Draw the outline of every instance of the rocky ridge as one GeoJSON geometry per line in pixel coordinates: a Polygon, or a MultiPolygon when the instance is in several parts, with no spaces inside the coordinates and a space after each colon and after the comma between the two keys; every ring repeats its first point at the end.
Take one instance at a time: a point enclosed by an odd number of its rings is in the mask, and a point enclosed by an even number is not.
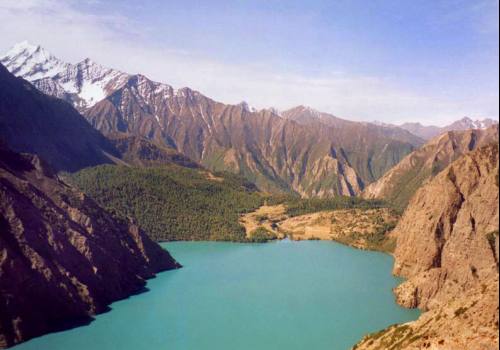
{"type": "Polygon", "coordinates": [[[384,199],[390,202],[395,206],[399,208],[404,209],[418,188],[423,184],[441,171],[452,162],[464,154],[485,145],[491,143],[498,142],[498,125],[494,125],[484,130],[477,129],[462,131],[453,131],[447,132],[433,139],[420,148],[409,154],[399,163],[391,169],[378,180],[365,188],[361,196],[368,199],[384,199]]]}
{"type": "Polygon", "coordinates": [[[92,315],[103,312],[111,302],[127,297],[143,289],[146,279],[151,278],[158,272],[180,267],[169,254],[146,236],[134,223],[118,220],[105,211],[87,196],[62,182],[37,156],[16,154],[0,144],[0,348],[7,347],[51,331],[67,328],[91,320],[92,315]]]}
{"type": "Polygon", "coordinates": [[[416,193],[393,234],[397,239],[394,273],[408,279],[395,290],[398,303],[407,307],[417,307],[426,311],[418,321],[393,327],[365,338],[355,349],[395,349],[486,350],[498,349],[499,295],[498,280],[499,232],[498,143],[477,149],[464,155],[450,165],[416,193]]]}

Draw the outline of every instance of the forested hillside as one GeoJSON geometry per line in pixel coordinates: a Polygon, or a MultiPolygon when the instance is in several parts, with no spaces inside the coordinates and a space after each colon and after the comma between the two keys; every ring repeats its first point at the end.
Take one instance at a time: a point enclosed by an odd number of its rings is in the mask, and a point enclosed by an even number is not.
{"type": "Polygon", "coordinates": [[[263,196],[256,190],[254,185],[233,174],[212,174],[204,170],[181,167],[176,165],[148,168],[140,168],[106,165],[86,169],[68,176],[69,181],[91,196],[104,207],[119,217],[132,217],[155,240],[213,240],[246,241],[245,232],[238,222],[240,214],[257,209],[264,201],[263,196]]]}

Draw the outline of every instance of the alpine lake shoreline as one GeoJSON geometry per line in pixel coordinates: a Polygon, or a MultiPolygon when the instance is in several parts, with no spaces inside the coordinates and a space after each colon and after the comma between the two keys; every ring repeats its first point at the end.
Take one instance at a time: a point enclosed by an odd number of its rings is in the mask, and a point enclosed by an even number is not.
{"type": "MultiPolygon", "coordinates": [[[[246,240],[240,241],[214,240],[169,240],[161,239],[157,241],[162,247],[171,251],[171,245],[196,244],[212,244],[229,245],[233,247],[264,246],[284,242],[295,243],[301,245],[308,242],[319,241],[326,243],[331,242],[349,249],[378,253],[391,256],[391,267],[394,262],[392,255],[395,239],[388,234],[390,230],[394,228],[399,216],[395,211],[380,203],[373,209],[362,208],[338,209],[328,209],[316,211],[309,209],[292,211],[284,203],[270,205],[266,202],[255,211],[241,215],[239,222],[245,229],[246,235],[246,240]],[[262,237],[255,237],[259,230],[262,237]]],[[[143,289],[126,298],[111,304],[105,312],[97,315],[84,324],[78,324],[63,331],[72,331],[77,328],[90,326],[98,319],[114,310],[114,305],[123,301],[129,301],[143,294],[151,293],[155,280],[162,279],[163,275],[173,271],[162,271],[147,282],[143,289]]],[[[420,315],[420,310],[414,310],[414,317],[404,321],[415,321],[420,315]]],[[[30,349],[29,342],[13,347],[20,350],[25,349],[25,344],[29,344],[26,349],[30,349]]],[[[398,281],[394,288],[404,280],[391,274],[391,277],[398,281]]],[[[183,261],[179,260],[174,254],[174,258],[181,263],[180,271],[184,268],[183,261]]],[[[358,341],[373,333],[371,332],[360,337],[358,341]]],[[[385,326],[393,326],[400,325],[399,322],[385,326]]],[[[395,297],[393,294],[393,303],[397,305],[395,297]]],[[[380,331],[373,328],[373,332],[380,331]]],[[[357,343],[352,345],[354,349],[357,343]]]]}

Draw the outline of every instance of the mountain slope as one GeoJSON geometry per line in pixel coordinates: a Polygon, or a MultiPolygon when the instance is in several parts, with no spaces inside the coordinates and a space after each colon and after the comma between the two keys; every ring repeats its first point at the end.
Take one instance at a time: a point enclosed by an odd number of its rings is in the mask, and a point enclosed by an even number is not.
{"type": "Polygon", "coordinates": [[[49,332],[67,327],[79,322],[88,321],[92,315],[105,311],[109,303],[128,296],[142,289],[147,278],[152,278],[156,272],[180,266],[166,252],[148,238],[136,225],[115,219],[82,193],[60,181],[37,156],[16,154],[0,144],[0,349],[49,332]]]}
{"type": "Polygon", "coordinates": [[[482,130],[450,131],[430,141],[421,148],[413,152],[407,156],[399,163],[385,174],[382,178],[366,187],[362,194],[363,198],[376,199],[385,199],[400,209],[404,209],[417,189],[426,181],[434,176],[456,159],[466,153],[477,148],[493,142],[498,142],[498,125],[482,130]]]}
{"type": "Polygon", "coordinates": [[[285,111],[281,114],[285,119],[295,121],[310,128],[323,129],[328,126],[327,132],[339,151],[344,155],[351,165],[366,184],[370,183],[379,178],[407,154],[423,144],[423,140],[400,128],[382,126],[370,123],[354,122],[335,117],[329,114],[316,111],[308,107],[301,106],[285,111]]]}
{"type": "Polygon", "coordinates": [[[498,331],[499,313],[498,263],[499,255],[499,195],[498,178],[499,164],[498,143],[477,149],[460,157],[416,193],[393,234],[397,239],[394,273],[408,280],[395,290],[398,302],[407,307],[418,307],[428,311],[416,322],[391,328],[366,338],[356,349],[415,349],[430,348],[438,350],[498,349],[499,343],[498,331]]]}
{"type": "MultiPolygon", "coordinates": [[[[404,137],[380,127],[364,127],[359,123],[349,122],[349,136],[343,136],[345,128],[338,128],[333,125],[326,127],[303,125],[281,117],[272,110],[254,111],[243,103],[239,105],[226,105],[212,100],[188,88],[174,90],[171,86],[154,82],[141,75],[129,75],[102,67],[87,60],[75,65],[67,65],[65,69],[52,76],[47,75],[32,82],[43,92],[64,98],[75,105],[96,128],[106,134],[119,132],[151,139],[157,144],[173,148],[184,155],[214,171],[228,170],[242,175],[266,191],[296,192],[306,197],[316,196],[357,195],[366,184],[378,178],[414,148],[416,138],[410,134],[411,140],[407,140],[408,132],[404,137]],[[85,85],[98,92],[93,99],[86,99],[79,87],[85,85]]],[[[8,54],[2,60],[23,73],[31,65],[24,61],[19,62],[8,54]]]]}
{"type": "Polygon", "coordinates": [[[22,79],[14,77],[7,69],[0,64],[0,136],[14,151],[34,153],[39,155],[57,170],[74,171],[89,166],[111,162],[112,156],[118,156],[117,152],[105,137],[96,130],[68,103],[41,93],[30,84],[22,79]]]}
{"type": "Polygon", "coordinates": [[[251,112],[243,105],[233,106],[216,102],[198,93],[187,88],[175,92],[170,88],[154,82],[142,76],[133,76],[124,86],[85,112],[86,117],[97,128],[105,133],[118,131],[141,135],[173,146],[180,152],[210,169],[216,171],[227,170],[241,174],[264,190],[273,191],[295,191],[305,196],[354,195],[361,189],[362,181],[344,157],[335,151],[334,146],[327,133],[317,130],[313,130],[285,120],[269,111],[251,112]]]}
{"type": "Polygon", "coordinates": [[[303,125],[326,125],[332,127],[336,137],[342,137],[340,144],[344,143],[357,133],[369,138],[374,139],[378,138],[382,139],[386,138],[392,140],[410,144],[414,146],[421,146],[424,142],[424,140],[404,129],[396,126],[362,122],[355,122],[339,118],[327,113],[317,111],[309,107],[299,106],[294,108],[281,112],[281,116],[286,119],[295,121],[303,125]]]}
{"type": "Polygon", "coordinates": [[[175,165],[164,165],[160,167],[139,168],[135,167],[106,165],[86,169],[71,175],[69,180],[104,207],[122,218],[133,217],[147,232],[152,239],[165,241],[186,240],[210,240],[245,241],[245,232],[239,224],[240,214],[257,209],[265,199],[256,190],[255,186],[232,174],[212,174],[204,169],[182,167],[175,165]]]}

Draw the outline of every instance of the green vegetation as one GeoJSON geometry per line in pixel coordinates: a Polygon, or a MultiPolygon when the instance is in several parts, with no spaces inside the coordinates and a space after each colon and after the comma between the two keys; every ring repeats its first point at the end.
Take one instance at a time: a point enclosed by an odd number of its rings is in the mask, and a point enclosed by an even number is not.
{"type": "Polygon", "coordinates": [[[496,231],[490,232],[486,235],[486,237],[489,243],[493,250],[495,249],[496,241],[496,239],[499,235],[499,231],[497,229],[496,231]]]}
{"type": "MultiPolygon", "coordinates": [[[[304,214],[327,210],[354,209],[368,209],[388,207],[383,201],[348,197],[338,197],[330,199],[303,199],[290,195],[266,196],[257,191],[256,187],[241,177],[230,173],[217,173],[210,177],[205,170],[188,168],[172,164],[163,166],[145,168],[107,165],[86,169],[74,174],[66,175],[69,181],[81,189],[114,215],[122,219],[133,218],[153,239],[161,241],[190,240],[213,240],[247,242],[265,242],[277,239],[276,235],[263,227],[259,227],[247,237],[239,221],[242,214],[254,211],[265,203],[269,205],[282,204],[286,206],[286,214],[292,217],[304,214]]],[[[381,218],[377,222],[377,233],[363,236],[368,243],[369,249],[392,251],[394,242],[387,240],[386,232],[393,228],[381,218]]],[[[268,215],[263,214],[256,218],[260,224],[269,219],[268,215]]],[[[362,237],[355,234],[348,239],[356,240],[362,237]]]]}
{"type": "Polygon", "coordinates": [[[263,227],[258,227],[258,228],[251,232],[249,240],[254,243],[265,243],[272,240],[276,240],[278,237],[272,232],[263,227]]]}
{"type": "Polygon", "coordinates": [[[263,204],[263,198],[254,185],[233,174],[225,173],[214,174],[223,180],[210,180],[204,171],[172,165],[149,168],[139,168],[105,165],[86,169],[68,176],[69,180],[116,216],[122,218],[132,217],[154,240],[204,240],[247,241],[244,229],[238,222],[241,214],[255,210],[263,204]]]}
{"type": "Polygon", "coordinates": [[[286,214],[292,217],[316,212],[329,210],[352,209],[368,209],[385,208],[389,206],[383,200],[368,200],[357,197],[348,197],[344,196],[325,199],[312,198],[314,199],[301,199],[297,197],[289,196],[275,196],[269,200],[270,204],[285,204],[287,208],[286,214]]]}
{"type": "MultiPolygon", "coordinates": [[[[385,195],[385,199],[392,204],[390,205],[401,213],[405,210],[413,196],[426,180],[433,176],[433,170],[425,168],[424,160],[417,157],[415,166],[402,174],[397,178],[391,188],[390,192],[385,195]]],[[[436,164],[434,171],[438,171],[438,167],[436,164]]]]}

